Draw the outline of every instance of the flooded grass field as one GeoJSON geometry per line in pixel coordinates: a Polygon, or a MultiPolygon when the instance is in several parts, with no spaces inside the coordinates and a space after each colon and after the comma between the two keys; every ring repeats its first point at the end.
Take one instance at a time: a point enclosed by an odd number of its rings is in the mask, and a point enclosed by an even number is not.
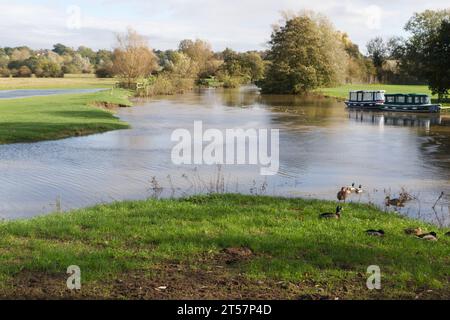
{"type": "Polygon", "coordinates": [[[450,116],[359,112],[345,110],[344,104],[333,99],[313,97],[305,98],[290,96],[262,96],[254,87],[244,87],[239,90],[205,89],[178,96],[169,96],[135,102],[135,107],[118,110],[117,115],[133,128],[88,136],[27,144],[0,145],[0,217],[8,219],[33,216],[53,211],[66,210],[125,199],[141,199],[149,197],[178,197],[198,193],[221,192],[259,194],[336,200],[336,194],[340,187],[354,183],[363,185],[364,193],[350,197],[348,201],[373,203],[384,208],[385,196],[397,197],[403,190],[413,197],[400,212],[406,215],[443,225],[449,225],[450,163],[450,116]],[[175,143],[170,140],[172,131],[179,128],[193,130],[194,121],[202,121],[205,128],[227,129],[232,128],[272,128],[280,130],[280,170],[276,176],[259,176],[259,166],[245,165],[174,165],[171,160],[171,150],[175,143]]]}

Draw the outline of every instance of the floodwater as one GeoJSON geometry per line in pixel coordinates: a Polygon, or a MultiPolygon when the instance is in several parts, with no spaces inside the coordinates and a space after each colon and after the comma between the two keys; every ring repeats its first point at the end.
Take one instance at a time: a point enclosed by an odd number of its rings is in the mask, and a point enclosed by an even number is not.
{"type": "Polygon", "coordinates": [[[117,115],[132,125],[131,129],[41,143],[0,145],[0,216],[6,218],[29,217],[57,210],[65,210],[125,199],[142,199],[153,196],[176,197],[198,193],[217,192],[236,192],[294,197],[308,197],[335,200],[338,189],[351,183],[362,184],[364,191],[361,195],[354,195],[348,200],[355,202],[370,202],[382,207],[386,196],[396,197],[403,189],[414,197],[400,213],[442,225],[450,225],[450,115],[421,115],[348,111],[342,102],[324,98],[302,98],[290,96],[261,96],[255,88],[246,87],[238,90],[207,89],[176,96],[162,97],[136,102],[136,107],[120,109],[117,115]],[[170,140],[174,129],[183,128],[193,132],[194,121],[202,121],[204,129],[215,128],[223,132],[227,129],[271,128],[280,130],[280,170],[275,176],[260,176],[260,165],[175,165],[171,159],[171,150],[177,143],[170,140]],[[445,195],[437,201],[442,191],[445,195]]]}
{"type": "Polygon", "coordinates": [[[72,94],[81,93],[92,93],[100,91],[106,89],[21,89],[19,90],[0,90],[0,99],[9,99],[22,98],[40,96],[45,96],[63,94],[67,94],[74,93],[72,94]]]}

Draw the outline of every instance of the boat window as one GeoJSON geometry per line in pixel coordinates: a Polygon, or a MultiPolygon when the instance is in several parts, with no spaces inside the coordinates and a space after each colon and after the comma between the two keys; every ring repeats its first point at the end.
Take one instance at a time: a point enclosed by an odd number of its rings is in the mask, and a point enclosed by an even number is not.
{"type": "Polygon", "coordinates": [[[394,103],[395,101],[395,97],[393,96],[387,96],[386,99],[386,101],[390,103],[394,103]]]}
{"type": "Polygon", "coordinates": [[[357,95],[357,101],[363,101],[363,93],[362,92],[358,92],[357,95]]]}
{"type": "Polygon", "coordinates": [[[357,101],[357,93],[355,92],[351,92],[350,95],[350,100],[353,101],[357,101]]]}
{"type": "Polygon", "coordinates": [[[407,97],[407,103],[412,104],[410,103],[414,103],[413,98],[414,97],[407,97]]]}
{"type": "Polygon", "coordinates": [[[377,92],[375,95],[375,100],[385,100],[385,98],[384,93],[380,92],[377,92]]]}
{"type": "Polygon", "coordinates": [[[416,104],[420,104],[421,102],[421,98],[419,97],[415,97],[415,102],[416,104]]]}
{"type": "Polygon", "coordinates": [[[397,96],[397,102],[400,103],[405,103],[405,96],[397,96]]]}
{"type": "Polygon", "coordinates": [[[373,101],[373,92],[364,92],[363,99],[363,101],[373,101]]]}

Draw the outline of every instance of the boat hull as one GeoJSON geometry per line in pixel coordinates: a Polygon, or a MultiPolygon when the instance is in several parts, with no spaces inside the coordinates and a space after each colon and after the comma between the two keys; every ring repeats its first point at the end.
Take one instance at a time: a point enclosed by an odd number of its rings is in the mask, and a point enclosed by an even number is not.
{"type": "Polygon", "coordinates": [[[404,112],[425,113],[436,113],[440,112],[441,108],[441,106],[436,104],[422,105],[402,105],[388,104],[384,104],[381,109],[382,111],[399,112],[404,112]]]}
{"type": "Polygon", "coordinates": [[[441,106],[437,104],[419,105],[402,105],[382,103],[370,102],[359,102],[345,101],[345,103],[349,109],[363,110],[386,111],[395,112],[430,113],[439,113],[441,109],[441,106]]]}
{"type": "Polygon", "coordinates": [[[372,102],[358,102],[346,101],[345,104],[346,104],[348,108],[352,109],[367,110],[382,110],[380,109],[384,106],[383,105],[382,103],[372,102]]]}

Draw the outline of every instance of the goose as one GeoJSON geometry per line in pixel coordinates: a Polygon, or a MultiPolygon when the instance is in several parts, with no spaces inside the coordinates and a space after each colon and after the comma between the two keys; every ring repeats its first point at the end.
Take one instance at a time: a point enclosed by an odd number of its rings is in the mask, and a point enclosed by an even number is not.
{"type": "Polygon", "coordinates": [[[385,199],[385,205],[387,206],[391,206],[403,207],[404,205],[404,201],[398,198],[392,199],[388,196],[385,199]]]}
{"type": "Polygon", "coordinates": [[[346,189],[350,191],[351,192],[356,192],[357,188],[356,189],[355,184],[353,181],[352,185],[347,187],[346,189]]]}
{"type": "Polygon", "coordinates": [[[415,228],[408,228],[404,230],[405,233],[409,235],[414,235],[418,236],[422,234],[423,234],[423,232],[421,228],[419,227],[415,228]]]}
{"type": "Polygon", "coordinates": [[[445,232],[445,236],[450,236],[450,231],[446,233],[445,232]]]}
{"type": "Polygon", "coordinates": [[[368,229],[370,230],[366,230],[366,234],[372,236],[382,237],[386,234],[385,233],[384,231],[380,229],[381,230],[368,229]]]}
{"type": "Polygon", "coordinates": [[[337,206],[336,208],[336,212],[334,213],[324,213],[320,214],[320,218],[325,219],[340,219],[342,210],[343,210],[341,206],[337,206]]]}
{"type": "Polygon", "coordinates": [[[337,195],[337,199],[340,201],[344,201],[345,202],[348,195],[351,193],[348,188],[344,187],[342,187],[340,191],[339,191],[337,195]]]}
{"type": "Polygon", "coordinates": [[[418,238],[429,241],[435,241],[439,240],[437,238],[437,234],[434,232],[429,232],[429,233],[418,235],[418,238]]]}
{"type": "Polygon", "coordinates": [[[363,193],[362,185],[360,184],[358,188],[356,188],[355,193],[359,194],[363,193]]]}

